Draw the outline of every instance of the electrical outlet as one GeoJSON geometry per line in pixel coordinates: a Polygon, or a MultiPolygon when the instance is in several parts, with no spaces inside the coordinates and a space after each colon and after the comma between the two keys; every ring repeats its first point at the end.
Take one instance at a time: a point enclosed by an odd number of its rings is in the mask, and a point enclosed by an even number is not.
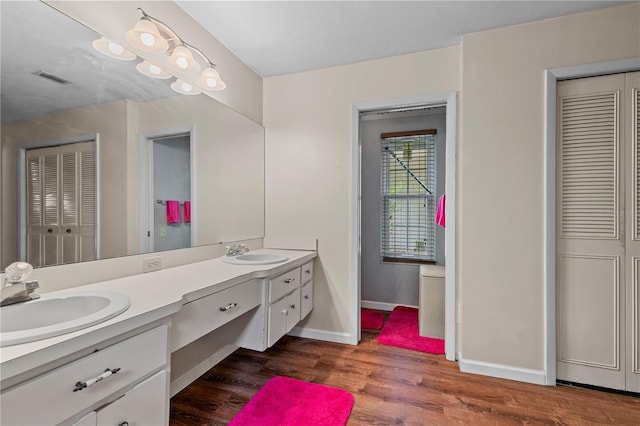
{"type": "Polygon", "coordinates": [[[144,258],[143,261],[143,272],[149,272],[156,271],[162,269],[162,264],[161,259],[162,259],[159,255],[158,257],[154,257],[144,258]]]}

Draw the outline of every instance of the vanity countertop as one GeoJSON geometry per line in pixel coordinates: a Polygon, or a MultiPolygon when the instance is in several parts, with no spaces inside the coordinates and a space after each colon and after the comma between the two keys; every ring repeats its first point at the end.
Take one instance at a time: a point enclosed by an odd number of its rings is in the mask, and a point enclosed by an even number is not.
{"type": "Polygon", "coordinates": [[[272,253],[288,257],[287,261],[278,264],[256,265],[237,265],[225,263],[218,258],[147,273],[140,274],[73,288],[74,291],[87,290],[108,290],[126,294],[130,299],[130,307],[123,313],[107,321],[73,332],[37,341],[0,348],[0,379],[1,383],[22,374],[37,366],[41,366],[127,332],[167,317],[179,311],[184,304],[240,283],[253,279],[277,275],[308,262],[318,255],[315,251],[260,249],[250,253],[272,253]]]}

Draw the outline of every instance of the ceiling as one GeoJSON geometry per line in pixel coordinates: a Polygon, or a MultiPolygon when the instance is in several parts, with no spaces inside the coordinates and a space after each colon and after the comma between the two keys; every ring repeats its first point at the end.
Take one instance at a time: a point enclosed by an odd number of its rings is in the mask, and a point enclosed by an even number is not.
{"type": "MultiPolygon", "coordinates": [[[[528,21],[614,5],[625,2],[595,1],[454,1],[450,2],[432,1],[395,2],[381,1],[289,1],[178,1],[181,7],[262,77],[266,77],[334,66],[458,44],[462,34],[528,21]]],[[[165,81],[150,79],[134,70],[137,61],[123,62],[108,58],[95,51],[91,45],[97,34],[43,3],[36,1],[0,1],[1,105],[2,124],[57,112],[127,98],[140,102],[176,95],[165,81]],[[71,82],[62,85],[34,75],[38,71],[44,71],[71,82]]]]}
{"type": "Polygon", "coordinates": [[[179,5],[214,36],[260,76],[267,77],[335,66],[455,45],[460,43],[463,34],[555,17],[625,3],[614,1],[189,1],[177,0],[179,5]]]}

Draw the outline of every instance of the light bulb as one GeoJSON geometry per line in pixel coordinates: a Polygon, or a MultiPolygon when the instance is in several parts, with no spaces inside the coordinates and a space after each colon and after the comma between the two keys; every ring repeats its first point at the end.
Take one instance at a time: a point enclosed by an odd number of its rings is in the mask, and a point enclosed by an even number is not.
{"type": "Polygon", "coordinates": [[[124,52],[124,48],[118,44],[111,42],[110,43],[109,41],[108,46],[109,51],[116,55],[120,55],[124,52]]]}
{"type": "Polygon", "coordinates": [[[171,74],[168,73],[163,70],[160,67],[145,60],[137,65],[136,68],[139,72],[149,77],[160,79],[167,79],[171,78],[171,74]]]}
{"type": "Polygon", "coordinates": [[[178,45],[173,51],[168,61],[167,66],[177,72],[189,72],[197,70],[199,68],[199,64],[195,61],[192,53],[190,49],[183,45],[178,45]]]}
{"type": "Polygon", "coordinates": [[[212,78],[206,78],[206,86],[210,88],[214,88],[217,86],[217,82],[216,79],[212,78]]]}
{"type": "Polygon", "coordinates": [[[160,67],[156,66],[157,65],[150,64],[148,68],[150,72],[151,73],[155,75],[159,75],[162,71],[160,67]]]}
{"type": "Polygon", "coordinates": [[[201,74],[198,80],[198,85],[206,91],[218,91],[222,90],[226,88],[226,84],[222,80],[217,70],[210,63],[210,67],[206,68],[201,74]]]}
{"type": "Polygon", "coordinates": [[[129,51],[123,48],[123,46],[107,39],[102,36],[100,39],[93,41],[92,46],[99,52],[105,55],[114,59],[122,60],[126,61],[130,61],[136,58],[136,55],[129,51]]]}
{"type": "Polygon", "coordinates": [[[171,88],[175,91],[182,94],[189,95],[196,95],[201,93],[201,90],[189,83],[179,79],[177,79],[171,84],[171,88]]]}
{"type": "Polygon", "coordinates": [[[141,18],[132,29],[126,32],[125,38],[130,45],[143,51],[160,53],[168,51],[169,45],[166,39],[161,35],[157,26],[147,18],[141,18]]]}
{"type": "Polygon", "coordinates": [[[142,43],[146,46],[150,47],[154,45],[156,40],[153,34],[145,32],[144,32],[140,35],[140,39],[142,43]]]}

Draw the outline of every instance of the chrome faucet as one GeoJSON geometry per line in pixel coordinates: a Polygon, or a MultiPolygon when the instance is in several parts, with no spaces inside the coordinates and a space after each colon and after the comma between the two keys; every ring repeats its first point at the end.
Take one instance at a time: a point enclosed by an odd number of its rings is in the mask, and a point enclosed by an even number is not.
{"type": "Polygon", "coordinates": [[[33,269],[31,265],[25,262],[15,262],[7,267],[3,276],[0,282],[0,306],[8,305],[36,299],[41,297],[34,291],[40,287],[37,281],[26,281],[33,269]]]}
{"type": "Polygon", "coordinates": [[[226,246],[227,252],[226,256],[236,256],[247,253],[250,249],[245,245],[247,244],[240,244],[238,245],[226,246]]]}

